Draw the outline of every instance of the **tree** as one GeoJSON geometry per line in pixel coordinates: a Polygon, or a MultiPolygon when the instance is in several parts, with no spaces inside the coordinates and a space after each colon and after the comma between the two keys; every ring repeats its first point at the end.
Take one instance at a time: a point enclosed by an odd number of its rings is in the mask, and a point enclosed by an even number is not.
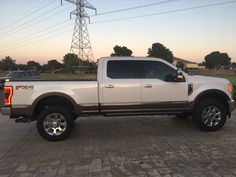
{"type": "Polygon", "coordinates": [[[179,68],[183,69],[185,66],[183,62],[182,61],[178,61],[176,65],[177,68],[179,68]]]}
{"type": "Polygon", "coordinates": [[[113,48],[114,52],[115,53],[111,53],[110,57],[111,55],[112,57],[115,56],[131,56],[133,52],[131,52],[133,51],[124,46],[122,47],[117,45],[113,48]]]}
{"type": "Polygon", "coordinates": [[[28,68],[32,70],[40,70],[41,66],[38,62],[32,61],[28,61],[27,64],[28,68]]]}
{"type": "Polygon", "coordinates": [[[74,66],[79,66],[79,63],[83,61],[82,60],[78,58],[78,55],[71,53],[66,54],[63,58],[63,62],[64,66],[65,67],[67,71],[71,71],[74,72],[75,70],[74,66]]]}
{"type": "Polygon", "coordinates": [[[216,52],[213,52],[209,54],[205,57],[205,60],[206,68],[211,69],[215,68],[219,68],[221,66],[226,66],[230,65],[231,58],[229,57],[227,53],[221,53],[218,51],[214,51],[216,52]]]}
{"type": "Polygon", "coordinates": [[[173,63],[173,55],[172,51],[171,51],[163,45],[160,43],[154,43],[153,45],[152,43],[152,48],[149,48],[148,51],[148,56],[150,57],[154,57],[163,59],[169,62],[169,63],[173,63]]]}
{"type": "Polygon", "coordinates": [[[16,66],[18,70],[28,70],[28,66],[25,64],[17,64],[17,66],[16,66]]]}
{"type": "Polygon", "coordinates": [[[62,67],[61,63],[54,59],[53,60],[49,60],[47,64],[47,68],[50,69],[51,73],[54,73],[55,68],[56,69],[60,69],[62,67]]]}
{"type": "Polygon", "coordinates": [[[14,60],[9,56],[5,57],[5,58],[1,60],[0,65],[2,71],[6,71],[15,70],[16,68],[16,64],[15,60],[14,60]]]}

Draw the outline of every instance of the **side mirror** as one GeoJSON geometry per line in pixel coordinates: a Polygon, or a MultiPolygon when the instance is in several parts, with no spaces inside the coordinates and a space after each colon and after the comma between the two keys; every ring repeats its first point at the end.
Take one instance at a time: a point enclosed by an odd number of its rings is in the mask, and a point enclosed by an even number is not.
{"type": "Polygon", "coordinates": [[[177,70],[176,79],[177,82],[185,82],[185,78],[181,69],[178,68],[177,70]]]}

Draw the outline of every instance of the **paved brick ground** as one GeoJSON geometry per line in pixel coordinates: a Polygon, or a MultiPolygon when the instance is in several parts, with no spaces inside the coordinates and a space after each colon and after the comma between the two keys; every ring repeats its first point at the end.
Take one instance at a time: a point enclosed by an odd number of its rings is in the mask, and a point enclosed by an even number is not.
{"type": "Polygon", "coordinates": [[[39,136],[35,128],[35,122],[28,124],[17,124],[5,117],[0,117],[0,177],[16,177],[20,176],[25,177],[72,176],[85,177],[89,176],[94,177],[118,177],[135,176],[146,177],[144,176],[156,177],[160,176],[167,177],[205,177],[209,176],[222,177],[231,177],[236,176],[236,112],[234,112],[232,117],[221,131],[211,133],[198,130],[193,124],[190,119],[185,120],[181,120],[174,117],[159,116],[119,117],[112,118],[110,117],[93,117],[81,118],[76,121],[75,129],[72,135],[65,141],[53,143],[46,141],[39,136]]]}

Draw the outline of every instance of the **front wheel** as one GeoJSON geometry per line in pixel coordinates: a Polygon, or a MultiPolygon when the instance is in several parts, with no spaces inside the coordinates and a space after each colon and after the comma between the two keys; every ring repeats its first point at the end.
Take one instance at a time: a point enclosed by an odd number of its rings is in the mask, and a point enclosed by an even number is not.
{"type": "Polygon", "coordinates": [[[61,106],[51,106],[46,109],[42,111],[37,119],[37,129],[40,135],[44,138],[49,141],[59,141],[65,139],[70,135],[72,131],[74,126],[74,122],[73,115],[65,108],[61,106]]]}
{"type": "Polygon", "coordinates": [[[202,129],[206,131],[215,131],[221,129],[224,125],[226,121],[227,117],[226,109],[225,109],[224,105],[217,100],[210,98],[203,100],[198,104],[197,105],[193,114],[193,120],[196,125],[202,129]]]}

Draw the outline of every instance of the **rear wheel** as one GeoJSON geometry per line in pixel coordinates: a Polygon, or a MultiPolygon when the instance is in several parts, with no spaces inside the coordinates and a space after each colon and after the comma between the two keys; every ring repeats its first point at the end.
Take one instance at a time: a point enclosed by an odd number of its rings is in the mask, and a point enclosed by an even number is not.
{"type": "Polygon", "coordinates": [[[51,106],[46,109],[42,111],[38,117],[37,122],[37,129],[40,135],[44,138],[49,141],[59,141],[64,139],[68,137],[71,133],[73,129],[74,125],[74,119],[72,114],[65,108],[61,106],[51,106]]]}
{"type": "Polygon", "coordinates": [[[226,109],[225,109],[224,105],[217,100],[210,98],[202,100],[196,107],[193,116],[193,120],[196,125],[202,129],[206,131],[215,131],[221,129],[224,125],[226,121],[227,117],[226,109]]]}

